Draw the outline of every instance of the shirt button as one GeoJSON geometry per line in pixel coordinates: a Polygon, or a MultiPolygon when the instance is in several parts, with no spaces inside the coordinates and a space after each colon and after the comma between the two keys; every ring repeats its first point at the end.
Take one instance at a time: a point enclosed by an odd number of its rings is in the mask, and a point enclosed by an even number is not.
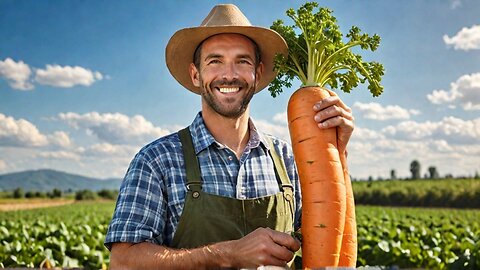
{"type": "Polygon", "coordinates": [[[228,160],[231,161],[233,160],[233,156],[229,155],[231,156],[228,156],[228,160]]]}

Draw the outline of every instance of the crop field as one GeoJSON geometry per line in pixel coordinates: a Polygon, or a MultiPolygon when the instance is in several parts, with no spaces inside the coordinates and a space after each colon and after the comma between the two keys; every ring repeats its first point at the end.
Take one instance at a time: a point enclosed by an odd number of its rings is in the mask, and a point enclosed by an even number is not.
{"type": "MultiPolygon", "coordinates": [[[[431,209],[421,208],[397,208],[357,206],[357,212],[359,247],[358,265],[395,265],[401,268],[456,269],[480,269],[480,210],[431,209]]],[[[82,267],[89,269],[105,269],[108,265],[108,252],[103,245],[104,236],[114,208],[114,202],[81,202],[57,207],[20,211],[0,212],[0,267],[36,267],[48,265],[67,268],[82,267]]]]}
{"type": "Polygon", "coordinates": [[[81,267],[89,269],[106,269],[108,262],[108,251],[103,245],[106,230],[114,208],[114,202],[83,202],[57,207],[20,211],[0,212],[0,267],[17,267],[21,266],[32,267],[44,266],[48,264],[52,266],[68,268],[81,267]]]}

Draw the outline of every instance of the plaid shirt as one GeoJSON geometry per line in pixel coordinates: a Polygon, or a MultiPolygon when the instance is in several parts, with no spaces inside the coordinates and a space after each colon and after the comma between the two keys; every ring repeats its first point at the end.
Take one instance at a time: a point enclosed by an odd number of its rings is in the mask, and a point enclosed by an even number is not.
{"type": "MultiPolygon", "coordinates": [[[[105,245],[109,248],[113,242],[126,242],[137,243],[145,241],[168,246],[172,241],[183,209],[186,193],[186,174],[184,166],[184,158],[178,133],[173,133],[157,140],[142,148],[132,161],[122,183],[114,214],[108,229],[105,241],[105,245]]],[[[275,175],[273,161],[268,153],[269,147],[268,143],[263,136],[270,136],[259,133],[251,120],[249,121],[250,133],[250,139],[239,161],[233,151],[217,142],[206,128],[200,112],[189,127],[192,136],[194,147],[201,167],[202,179],[202,190],[212,194],[240,199],[256,198],[275,194],[279,192],[279,187],[275,175]]],[[[287,169],[287,173],[295,190],[296,203],[295,228],[299,228],[299,222],[301,202],[298,177],[291,148],[287,143],[276,138],[272,138],[277,151],[284,161],[287,169]]]]}

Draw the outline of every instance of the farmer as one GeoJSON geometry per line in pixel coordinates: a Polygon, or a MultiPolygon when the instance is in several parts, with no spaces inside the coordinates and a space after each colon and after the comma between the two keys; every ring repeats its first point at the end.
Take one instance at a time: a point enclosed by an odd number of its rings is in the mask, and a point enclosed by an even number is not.
{"type": "MultiPolygon", "coordinates": [[[[174,34],[166,47],[166,63],[171,73],[179,83],[189,90],[201,96],[202,109],[188,128],[161,138],[142,148],[132,161],[121,186],[116,208],[104,243],[111,251],[110,269],[186,269],[253,268],[263,265],[285,266],[300,247],[300,243],[289,233],[299,228],[301,201],[300,188],[291,148],[286,142],[259,131],[249,117],[249,103],[254,94],[266,87],[275,76],[273,69],[273,61],[275,54],[287,52],[286,44],[280,35],[269,29],[253,26],[235,5],[219,5],[214,7],[199,27],[183,29],[174,34]]],[[[339,135],[339,147],[343,152],[354,128],[351,110],[336,97],[331,97],[318,104],[316,121],[326,126],[318,128],[338,127],[339,135]]]]}

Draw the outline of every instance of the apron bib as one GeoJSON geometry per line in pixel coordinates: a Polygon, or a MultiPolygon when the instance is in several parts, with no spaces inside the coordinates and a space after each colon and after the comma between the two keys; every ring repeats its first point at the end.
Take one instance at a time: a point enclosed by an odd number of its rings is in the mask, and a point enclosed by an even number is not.
{"type": "Polygon", "coordinates": [[[187,193],[183,210],[171,246],[175,248],[194,248],[217,242],[239,239],[260,227],[266,227],[283,232],[292,232],[295,209],[293,188],[287,175],[284,163],[276,152],[271,139],[269,142],[277,180],[279,182],[280,192],[270,196],[243,200],[210,194],[202,191],[202,184],[200,168],[194,149],[191,136],[188,127],[179,132],[184,155],[187,179],[187,193]]]}

